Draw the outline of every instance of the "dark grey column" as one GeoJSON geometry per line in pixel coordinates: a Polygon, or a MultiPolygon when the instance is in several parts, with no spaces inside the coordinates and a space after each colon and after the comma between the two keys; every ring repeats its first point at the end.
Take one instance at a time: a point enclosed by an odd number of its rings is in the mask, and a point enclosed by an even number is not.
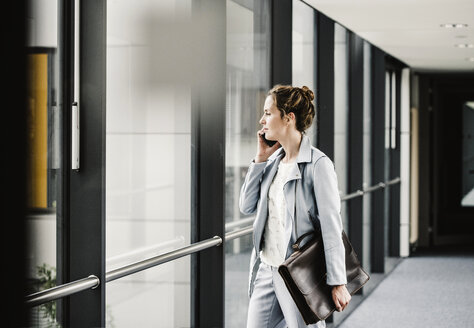
{"type": "Polygon", "coordinates": [[[292,84],[292,0],[279,0],[272,2],[272,57],[271,80],[271,85],[280,84],[292,84]]]}
{"type": "Polygon", "coordinates": [[[334,21],[319,12],[317,18],[317,83],[317,87],[315,96],[316,106],[316,119],[318,138],[318,142],[317,147],[326,154],[329,158],[334,159],[334,21]]]}
{"type": "Polygon", "coordinates": [[[433,188],[432,177],[432,153],[430,140],[432,137],[432,122],[433,118],[432,107],[433,92],[431,78],[425,75],[420,75],[419,82],[419,131],[419,178],[419,232],[417,246],[428,247],[433,245],[431,218],[432,214],[431,210],[432,206],[432,192],[433,188]]]}
{"type": "MultiPolygon", "coordinates": [[[[192,90],[192,134],[191,138],[192,178],[192,193],[191,222],[192,228],[191,237],[192,243],[217,236],[225,237],[225,123],[226,89],[226,1],[199,0],[193,3],[193,15],[200,17],[205,14],[206,22],[203,32],[208,36],[203,41],[201,55],[207,57],[195,61],[202,63],[198,73],[199,77],[196,81],[205,81],[205,83],[196,83],[192,90]]],[[[225,327],[225,259],[224,245],[207,249],[192,256],[191,321],[191,327],[225,327]]]]}
{"type": "MultiPolygon", "coordinates": [[[[105,168],[106,96],[106,1],[80,1],[80,7],[80,96],[79,100],[81,132],[80,137],[80,171],[71,171],[69,165],[69,208],[68,245],[69,255],[67,261],[69,280],[74,280],[86,277],[92,274],[97,276],[101,282],[100,286],[93,290],[88,290],[69,297],[67,327],[105,327],[105,172],[105,168]]],[[[65,105],[65,109],[72,108],[65,105]]]]}
{"type": "MultiPolygon", "coordinates": [[[[318,11],[316,18],[316,57],[316,85],[315,96],[316,116],[315,118],[317,126],[316,132],[317,134],[317,142],[316,146],[334,161],[334,21],[318,11]]],[[[332,314],[326,321],[328,324],[334,322],[334,318],[332,314]]]]}
{"type": "MultiPolygon", "coordinates": [[[[372,179],[373,184],[383,182],[385,178],[384,174],[385,162],[385,64],[385,53],[379,49],[373,46],[372,49],[372,114],[371,127],[372,133],[371,137],[372,143],[372,179]]],[[[384,201],[385,189],[380,189],[372,193],[371,204],[372,229],[371,264],[372,272],[381,273],[385,272],[385,263],[384,247],[385,243],[384,230],[384,201]]]]}
{"type": "MultiPolygon", "coordinates": [[[[395,80],[395,95],[391,95],[396,98],[396,106],[391,110],[395,110],[395,122],[392,122],[392,127],[395,123],[395,137],[394,135],[395,148],[390,148],[390,179],[394,179],[400,176],[400,123],[401,97],[400,93],[401,89],[401,70],[397,69],[394,73],[396,77],[395,80]]],[[[390,229],[389,256],[400,256],[400,184],[390,185],[390,229]]]]}
{"type": "MultiPolygon", "coordinates": [[[[349,179],[348,188],[351,192],[362,189],[363,181],[363,84],[363,39],[353,33],[349,33],[349,51],[350,55],[349,64],[349,144],[349,179]]],[[[352,244],[361,261],[362,261],[363,233],[363,200],[361,196],[348,201],[349,229],[349,236],[352,244]]]]}
{"type": "MultiPolygon", "coordinates": [[[[62,111],[61,132],[61,136],[62,140],[60,152],[61,169],[58,176],[61,182],[60,192],[57,195],[57,215],[56,244],[57,268],[56,285],[70,282],[69,251],[69,193],[70,185],[69,181],[71,150],[71,110],[62,111]]],[[[59,80],[61,83],[60,87],[61,91],[58,91],[58,107],[69,108],[73,101],[73,87],[74,60],[73,56],[74,50],[74,3],[69,1],[64,2],[60,1],[58,4],[58,49],[60,76],[59,80]]],[[[57,321],[66,327],[69,313],[69,297],[56,300],[57,312],[57,321]]]]}

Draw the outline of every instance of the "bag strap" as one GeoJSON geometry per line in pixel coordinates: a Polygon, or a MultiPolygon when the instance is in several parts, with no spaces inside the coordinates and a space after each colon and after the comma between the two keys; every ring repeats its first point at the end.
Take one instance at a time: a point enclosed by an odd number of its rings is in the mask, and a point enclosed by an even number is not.
{"type": "MultiPolygon", "coordinates": [[[[295,203],[295,233],[296,237],[298,233],[297,226],[297,196],[297,188],[298,180],[300,180],[300,179],[296,179],[295,184],[295,200],[294,205],[295,203]]],[[[301,165],[298,163],[297,163],[299,171],[300,171],[301,178],[302,180],[303,178],[303,173],[301,169],[301,165]]],[[[297,239],[299,239],[298,237],[297,239]]]]}
{"type": "MultiPolygon", "coordinates": [[[[314,230],[306,233],[297,238],[296,242],[291,247],[295,250],[299,250],[300,248],[300,243],[308,236],[317,232],[319,233],[320,232],[320,228],[319,227],[318,231],[316,226],[314,226],[315,222],[312,222],[314,230]]],[[[295,185],[295,234],[297,234],[297,213],[296,198],[297,184],[299,179],[297,179],[295,185]]],[[[304,175],[303,171],[304,172],[305,171],[304,168],[302,173],[300,169],[301,177],[302,180],[304,175]]],[[[298,164],[299,169],[300,168],[300,164],[298,164]]]]}
{"type": "MultiPolygon", "coordinates": [[[[300,180],[300,179],[297,179],[295,182],[295,203],[294,201],[295,207],[295,233],[296,237],[298,233],[297,226],[297,196],[297,188],[298,180],[300,180]]],[[[298,163],[297,163],[299,171],[300,171],[301,178],[301,181],[302,180],[304,176],[305,167],[304,165],[302,170],[301,167],[302,166],[298,163]]],[[[303,236],[299,237],[298,236],[297,240],[301,240],[299,239],[303,236]]],[[[294,244],[293,247],[294,249],[294,246],[297,244],[294,244]]],[[[299,247],[298,245],[297,247],[299,247]]]]}

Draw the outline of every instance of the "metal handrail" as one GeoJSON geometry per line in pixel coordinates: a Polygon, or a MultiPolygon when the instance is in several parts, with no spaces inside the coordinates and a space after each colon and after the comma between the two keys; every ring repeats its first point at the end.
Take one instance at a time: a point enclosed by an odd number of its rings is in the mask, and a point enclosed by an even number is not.
{"type": "Polygon", "coordinates": [[[99,278],[94,275],[90,275],[89,277],[81,279],[68,283],[61,285],[42,291],[26,296],[26,305],[33,307],[53,300],[83,291],[89,289],[93,289],[99,286],[100,282],[99,278]]]}
{"type": "Polygon", "coordinates": [[[234,239],[239,238],[245,235],[250,234],[253,232],[253,225],[252,225],[230,232],[226,233],[225,236],[225,240],[226,242],[231,240],[234,239]]]}
{"type": "Polygon", "coordinates": [[[182,236],[177,237],[177,238],[156,244],[136,249],[129,252],[120,254],[112,257],[108,257],[106,260],[106,267],[109,267],[115,264],[122,262],[130,262],[132,258],[144,257],[150,253],[154,252],[156,255],[160,251],[165,248],[169,248],[172,246],[179,246],[183,244],[186,239],[182,236]]]}
{"type": "Polygon", "coordinates": [[[376,190],[384,188],[389,185],[395,184],[401,181],[402,180],[398,177],[394,179],[387,182],[381,182],[376,185],[360,190],[358,190],[354,192],[341,197],[341,201],[345,201],[358,197],[362,196],[367,193],[372,192],[376,190]]]}
{"type": "MultiPolygon", "coordinates": [[[[222,244],[222,238],[218,236],[213,237],[169,252],[148,259],[127,265],[113,270],[106,273],[106,283],[134,273],[165,263],[196,252],[222,244]]],[[[26,305],[33,307],[39,305],[91,288],[95,288],[101,283],[98,277],[91,275],[92,276],[75,281],[51,288],[40,292],[29,295],[26,298],[26,305]]]]}
{"type": "Polygon", "coordinates": [[[225,230],[227,231],[232,229],[238,227],[245,225],[254,221],[255,217],[251,217],[247,218],[229,222],[225,224],[225,230]]]}
{"type": "Polygon", "coordinates": [[[106,273],[106,283],[123,277],[158,265],[165,263],[196,252],[212,247],[221,245],[223,240],[218,235],[213,237],[178,249],[169,252],[127,265],[113,270],[106,273]]]}
{"type": "MultiPolygon", "coordinates": [[[[200,251],[212,247],[221,245],[223,241],[218,235],[214,237],[153,257],[115,269],[106,273],[106,283],[147,269],[200,251]]],[[[30,295],[26,296],[26,304],[33,307],[38,305],[92,288],[93,289],[100,285],[100,281],[98,277],[91,275],[92,276],[58,286],[30,295]]],[[[398,183],[402,180],[398,177],[385,183],[381,183],[355,192],[342,197],[340,201],[344,201],[362,196],[367,193],[398,183]]],[[[225,234],[224,241],[229,241],[253,233],[253,226],[248,226],[225,234]]],[[[232,227],[241,225],[248,218],[243,220],[237,221],[232,227]]]]}

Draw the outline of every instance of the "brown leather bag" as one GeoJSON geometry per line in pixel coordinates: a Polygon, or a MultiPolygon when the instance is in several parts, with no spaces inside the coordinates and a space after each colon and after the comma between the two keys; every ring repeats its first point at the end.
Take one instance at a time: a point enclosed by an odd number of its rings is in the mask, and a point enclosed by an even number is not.
{"type": "MultiPolygon", "coordinates": [[[[278,270],[298,308],[301,313],[306,324],[312,324],[327,318],[335,311],[336,307],[332,298],[332,286],[326,285],[326,267],[323,242],[320,227],[299,237],[293,246],[295,250],[283,264],[279,266],[278,270]],[[300,248],[300,244],[304,238],[312,234],[313,238],[300,248]]],[[[342,238],[345,249],[345,259],[347,278],[347,282],[346,287],[351,295],[358,291],[370,278],[366,271],[362,268],[355,252],[344,231],[342,231],[342,238]]]]}

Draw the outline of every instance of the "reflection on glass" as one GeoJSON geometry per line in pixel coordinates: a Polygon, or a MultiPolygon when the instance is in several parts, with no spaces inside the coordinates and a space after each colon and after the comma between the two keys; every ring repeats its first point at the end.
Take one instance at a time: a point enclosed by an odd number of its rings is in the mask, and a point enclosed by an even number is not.
{"type": "MultiPolygon", "coordinates": [[[[190,73],[180,66],[189,64],[186,51],[179,50],[189,43],[184,37],[191,35],[190,28],[191,1],[162,1],[138,2],[131,0],[120,0],[107,3],[107,71],[106,184],[106,271],[183,246],[190,243],[191,163],[191,86],[184,80],[190,73]]],[[[190,256],[106,284],[107,318],[107,327],[189,327],[191,311],[190,300],[190,256]]]]}
{"type": "MultiPolygon", "coordinates": [[[[226,118],[226,182],[225,209],[226,231],[229,231],[251,225],[254,217],[248,217],[241,214],[239,209],[238,202],[241,186],[249,165],[257,152],[256,135],[266,93],[270,88],[270,2],[266,0],[245,1],[245,5],[240,1],[236,2],[227,0],[227,75],[226,118]]],[[[246,327],[248,300],[247,292],[250,254],[252,245],[251,234],[226,243],[226,257],[225,288],[226,292],[225,307],[225,317],[226,327],[246,327]]]]}
{"type": "MultiPolygon", "coordinates": [[[[371,47],[368,42],[364,41],[364,62],[363,67],[364,73],[364,80],[363,113],[364,117],[363,124],[363,189],[372,186],[371,173],[372,168],[371,163],[372,140],[371,137],[371,119],[372,115],[371,98],[371,47]]],[[[371,202],[372,194],[368,193],[363,196],[363,257],[363,267],[370,272],[371,236],[371,202]]]]}
{"type": "MultiPolygon", "coordinates": [[[[27,118],[28,122],[27,129],[28,148],[27,153],[27,201],[28,213],[26,218],[27,240],[27,275],[29,284],[27,292],[31,293],[56,286],[58,273],[57,244],[57,227],[60,221],[58,208],[61,204],[61,151],[62,132],[60,123],[62,119],[62,107],[60,101],[61,82],[59,78],[59,60],[60,54],[58,44],[58,3],[54,1],[44,2],[30,1],[28,15],[26,19],[29,33],[27,37],[27,118]]],[[[30,323],[32,327],[58,327],[56,311],[56,302],[50,302],[30,309],[30,323]]]]}
{"type": "Polygon", "coordinates": [[[391,83],[392,80],[391,77],[392,72],[386,71],[385,76],[385,149],[389,149],[390,145],[390,135],[391,137],[390,130],[391,108],[391,90],[392,92],[391,83]]]}
{"type": "MultiPolygon", "coordinates": [[[[293,18],[292,37],[292,85],[299,87],[306,86],[310,89],[315,90],[316,73],[315,68],[316,57],[315,56],[315,21],[316,17],[314,9],[303,2],[299,0],[293,0],[293,10],[292,14],[293,18]]],[[[313,124],[311,128],[307,130],[307,134],[315,146],[317,143],[315,129],[318,124],[313,124]]]]}
{"type": "Polygon", "coordinates": [[[463,130],[462,137],[462,195],[461,206],[474,206],[474,101],[470,101],[463,104],[462,113],[463,130]]]}
{"type": "MultiPolygon", "coordinates": [[[[391,148],[394,144],[392,140],[393,135],[392,128],[395,108],[395,99],[397,98],[395,84],[395,72],[391,71],[386,71],[385,76],[385,144],[384,165],[385,163],[384,172],[384,180],[386,181],[390,180],[390,168],[391,148]]],[[[389,241],[384,243],[384,253],[386,257],[389,257],[389,244],[391,239],[389,239],[390,233],[390,193],[392,192],[391,188],[386,188],[384,195],[384,240],[389,241]]]]}
{"type": "MultiPolygon", "coordinates": [[[[351,191],[347,190],[348,180],[348,129],[349,123],[348,119],[349,115],[348,80],[348,53],[347,30],[336,22],[335,26],[334,37],[334,119],[334,163],[338,180],[338,184],[340,189],[340,193],[344,195],[351,191]]],[[[341,207],[341,214],[345,232],[349,234],[349,228],[347,214],[347,202],[342,202],[341,207]]]]}

